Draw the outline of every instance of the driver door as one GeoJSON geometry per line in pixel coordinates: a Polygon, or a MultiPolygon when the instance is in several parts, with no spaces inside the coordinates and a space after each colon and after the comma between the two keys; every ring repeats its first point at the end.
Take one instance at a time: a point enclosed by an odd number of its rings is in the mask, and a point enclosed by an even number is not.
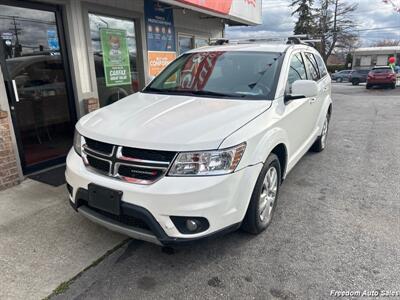
{"type": "MultiPolygon", "coordinates": [[[[310,101],[313,101],[307,97],[302,99],[298,99],[285,102],[285,115],[282,119],[284,123],[282,128],[286,128],[288,134],[288,138],[290,142],[289,148],[290,146],[291,157],[295,158],[302,155],[304,151],[302,151],[307,145],[312,134],[313,126],[313,113],[310,101]]],[[[295,81],[300,80],[308,80],[304,59],[300,51],[292,54],[286,86],[286,94],[292,94],[292,86],[295,81]]]]}

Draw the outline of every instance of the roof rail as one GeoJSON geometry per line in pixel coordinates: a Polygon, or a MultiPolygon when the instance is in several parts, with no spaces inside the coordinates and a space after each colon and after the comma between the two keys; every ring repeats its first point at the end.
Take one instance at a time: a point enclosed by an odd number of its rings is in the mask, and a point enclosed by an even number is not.
{"type": "Polygon", "coordinates": [[[237,44],[242,44],[263,43],[274,43],[291,44],[289,45],[298,44],[302,44],[310,46],[315,47],[315,43],[322,42],[318,39],[313,39],[306,35],[294,35],[286,37],[267,36],[258,38],[242,39],[230,39],[224,38],[210,39],[210,45],[214,45],[237,44]]]}

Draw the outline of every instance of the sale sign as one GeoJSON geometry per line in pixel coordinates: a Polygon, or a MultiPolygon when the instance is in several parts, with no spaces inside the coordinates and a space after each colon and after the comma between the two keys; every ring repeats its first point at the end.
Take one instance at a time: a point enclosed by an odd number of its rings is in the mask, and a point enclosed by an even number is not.
{"type": "Polygon", "coordinates": [[[149,75],[153,77],[154,76],[158,75],[166,66],[176,58],[176,53],[174,52],[168,52],[152,51],[148,51],[148,53],[149,75]]]}
{"type": "Polygon", "coordinates": [[[131,85],[131,77],[129,55],[126,38],[126,31],[117,29],[105,28],[101,28],[100,31],[101,46],[103,55],[103,61],[106,85],[107,87],[123,85],[131,85]]]}

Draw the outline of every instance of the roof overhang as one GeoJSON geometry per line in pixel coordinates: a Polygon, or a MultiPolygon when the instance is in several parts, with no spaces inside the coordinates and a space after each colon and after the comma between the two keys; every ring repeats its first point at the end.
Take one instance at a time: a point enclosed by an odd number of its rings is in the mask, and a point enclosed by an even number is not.
{"type": "Polygon", "coordinates": [[[258,25],[262,24],[262,0],[190,0],[161,0],[159,1],[170,5],[196,11],[207,15],[226,20],[226,23],[233,25],[258,25]]]}
{"type": "Polygon", "coordinates": [[[362,54],[372,54],[376,53],[383,54],[387,54],[400,53],[400,46],[388,46],[386,47],[377,47],[361,48],[355,49],[354,53],[359,55],[362,54]]]}

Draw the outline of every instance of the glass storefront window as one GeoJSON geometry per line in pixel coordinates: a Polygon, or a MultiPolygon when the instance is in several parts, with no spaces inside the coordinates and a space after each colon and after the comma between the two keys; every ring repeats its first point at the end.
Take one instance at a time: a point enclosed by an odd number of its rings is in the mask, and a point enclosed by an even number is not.
{"type": "Polygon", "coordinates": [[[137,66],[137,52],[135,30],[135,25],[133,20],[129,20],[112,17],[91,13],[89,13],[90,32],[93,54],[98,92],[99,100],[101,107],[111,104],[139,90],[139,82],[137,66]],[[129,54],[129,60],[131,76],[131,83],[127,85],[107,85],[106,82],[103,60],[103,51],[100,36],[100,29],[102,28],[124,30],[126,31],[126,43],[129,54]]]}
{"type": "Polygon", "coordinates": [[[193,49],[193,38],[192,36],[180,35],[178,37],[179,55],[184,53],[192,49],[193,49]]]}
{"type": "Polygon", "coordinates": [[[179,34],[178,37],[178,45],[179,55],[184,53],[192,49],[207,46],[209,41],[207,38],[196,36],[187,35],[183,34],[179,34]]]}
{"type": "Polygon", "coordinates": [[[204,38],[196,37],[195,40],[195,48],[203,47],[208,45],[208,39],[204,38]]]}

